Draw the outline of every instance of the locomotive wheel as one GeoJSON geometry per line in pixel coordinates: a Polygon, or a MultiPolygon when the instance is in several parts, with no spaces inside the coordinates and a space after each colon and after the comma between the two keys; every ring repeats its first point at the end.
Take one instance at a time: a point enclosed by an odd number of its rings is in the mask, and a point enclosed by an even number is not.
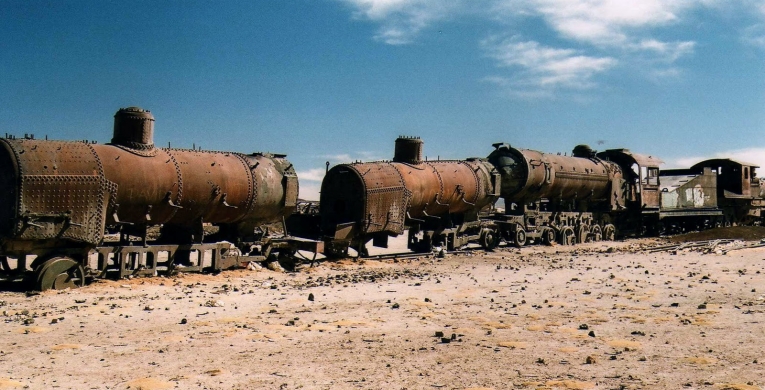
{"type": "Polygon", "coordinates": [[[58,256],[47,260],[36,268],[35,272],[36,282],[34,287],[40,291],[52,289],[60,290],[68,288],[75,288],[84,286],[85,280],[83,267],[78,262],[71,258],[63,256],[58,256]]]}
{"type": "Polygon", "coordinates": [[[518,226],[515,233],[514,244],[517,248],[520,248],[525,245],[527,240],[527,236],[526,231],[522,227],[518,226]]]}
{"type": "Polygon", "coordinates": [[[568,226],[561,228],[560,239],[560,244],[563,245],[574,245],[576,240],[575,236],[576,236],[573,228],[568,226]]]}
{"type": "Polygon", "coordinates": [[[588,225],[580,225],[578,229],[577,230],[577,243],[584,243],[588,241],[588,237],[590,230],[590,229],[588,225]]]}
{"type": "Polygon", "coordinates": [[[593,225],[590,232],[591,236],[591,241],[596,242],[601,241],[602,237],[602,231],[600,226],[598,225],[593,225]]]}
{"type": "Polygon", "coordinates": [[[604,227],[603,232],[603,238],[604,240],[613,241],[615,238],[615,226],[611,224],[608,224],[604,227]]]}
{"type": "Polygon", "coordinates": [[[493,230],[489,229],[482,229],[480,236],[480,243],[483,248],[488,251],[493,250],[496,246],[496,240],[495,235],[493,230]]]}
{"type": "Polygon", "coordinates": [[[547,228],[542,234],[542,240],[544,244],[549,246],[556,242],[556,235],[554,229],[547,228]]]}

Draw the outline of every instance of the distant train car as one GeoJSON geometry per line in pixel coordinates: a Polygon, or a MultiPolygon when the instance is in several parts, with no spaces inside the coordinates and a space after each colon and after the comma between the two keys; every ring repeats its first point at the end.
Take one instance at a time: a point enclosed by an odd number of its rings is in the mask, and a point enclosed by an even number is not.
{"type": "Polygon", "coordinates": [[[82,285],[87,277],[149,275],[182,267],[186,270],[221,269],[236,265],[238,255],[224,239],[236,243],[249,253],[249,244],[263,244],[261,225],[279,221],[294,210],[298,193],[298,181],[293,167],[282,155],[252,154],[157,148],[153,142],[154,119],[149,111],[131,107],[116,112],[112,144],[100,145],[92,143],[9,138],[0,140],[0,184],[5,189],[0,195],[0,264],[6,279],[25,274],[28,258],[35,258],[31,265],[36,289],[61,288],[82,285]],[[162,234],[156,245],[147,245],[147,226],[162,225],[162,234]],[[104,243],[104,231],[111,225],[121,232],[119,243],[104,243]],[[206,237],[204,225],[216,226],[218,231],[214,238],[206,237]],[[16,267],[11,267],[8,257],[17,259],[16,267]]]}
{"type": "Polygon", "coordinates": [[[663,170],[660,175],[661,189],[661,209],[658,227],[659,232],[677,232],[721,226],[761,224],[763,215],[762,211],[765,207],[760,180],[756,175],[757,165],[730,159],[710,159],[698,163],[687,169],[663,170]]]}
{"type": "Polygon", "coordinates": [[[480,211],[495,202],[499,194],[499,175],[486,160],[478,159],[439,161],[423,161],[422,154],[423,143],[421,139],[400,137],[396,141],[393,161],[344,164],[337,165],[328,171],[322,183],[320,203],[321,227],[328,249],[342,254],[349,246],[357,247],[363,254],[367,242],[372,239],[373,245],[387,247],[388,236],[396,236],[409,229],[409,248],[416,250],[428,250],[435,245],[442,245],[452,250],[478,238],[484,233],[479,215],[480,211]]]}

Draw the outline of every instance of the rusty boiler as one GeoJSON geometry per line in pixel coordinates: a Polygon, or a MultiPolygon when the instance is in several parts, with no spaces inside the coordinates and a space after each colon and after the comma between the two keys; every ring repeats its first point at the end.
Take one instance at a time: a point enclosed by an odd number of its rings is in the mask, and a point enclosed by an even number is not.
{"type": "Polygon", "coordinates": [[[589,147],[582,145],[576,147],[571,157],[544,153],[532,150],[514,148],[507,144],[497,143],[493,152],[488,156],[488,160],[493,164],[502,176],[501,185],[501,195],[507,203],[522,205],[542,199],[548,199],[553,207],[560,206],[571,207],[576,202],[578,208],[589,203],[597,203],[612,200],[613,207],[617,207],[617,202],[621,197],[619,184],[622,179],[621,168],[616,164],[597,158],[589,147]],[[616,197],[611,193],[617,191],[616,197]]]}
{"type": "Polygon", "coordinates": [[[0,196],[0,239],[5,253],[57,246],[64,239],[85,246],[97,245],[102,241],[105,225],[136,225],[141,226],[165,224],[198,231],[202,223],[236,226],[246,226],[279,221],[294,210],[298,192],[297,176],[291,164],[281,155],[261,154],[158,148],[153,144],[154,118],[150,112],[136,107],[119,109],[114,118],[114,133],[110,144],[102,145],[94,143],[27,139],[0,139],[0,181],[6,190],[0,196]]]}
{"type": "Polygon", "coordinates": [[[349,239],[377,234],[399,235],[406,229],[409,222],[432,220],[459,222],[468,219],[476,219],[479,211],[496,200],[495,183],[492,166],[482,159],[439,161],[423,161],[422,149],[423,143],[419,138],[400,137],[396,141],[393,161],[341,164],[329,170],[322,184],[321,201],[322,230],[325,236],[337,239],[349,239]]]}

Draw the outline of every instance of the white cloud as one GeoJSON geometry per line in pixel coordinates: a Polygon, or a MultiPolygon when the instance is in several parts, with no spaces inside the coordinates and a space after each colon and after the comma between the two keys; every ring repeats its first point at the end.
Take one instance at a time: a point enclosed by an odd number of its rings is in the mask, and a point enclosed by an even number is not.
{"type": "Polygon", "coordinates": [[[667,27],[681,25],[698,16],[699,11],[710,11],[709,15],[746,13],[761,24],[754,23],[742,33],[742,39],[750,44],[765,48],[765,4],[760,0],[446,0],[335,0],[350,5],[356,17],[377,23],[379,27],[374,39],[390,44],[399,45],[413,43],[422,32],[448,20],[472,18],[486,22],[486,36],[514,36],[523,32],[526,42],[486,44],[487,38],[482,43],[484,50],[502,66],[509,66],[508,74],[489,75],[484,80],[510,89],[518,96],[550,96],[567,89],[580,90],[595,87],[595,77],[619,66],[630,67],[630,73],[643,75],[648,79],[666,81],[673,77],[680,77],[684,71],[675,61],[695,54],[694,29],[688,29],[686,35],[671,39],[666,39],[667,27]],[[541,39],[528,29],[520,30],[520,22],[538,20],[550,30],[542,32],[547,38],[552,31],[554,37],[541,39]],[[528,56],[516,59],[511,57],[518,54],[528,56]]]}
{"type": "MultiPolygon", "coordinates": [[[[728,158],[743,162],[755,164],[765,169],[765,147],[755,147],[751,148],[738,149],[718,152],[708,156],[701,156],[681,157],[671,158],[666,161],[665,169],[676,168],[686,168],[705,160],[717,158],[728,158]]],[[[757,176],[764,176],[760,174],[757,176]]]]}
{"type": "Polygon", "coordinates": [[[321,182],[325,174],[325,169],[315,168],[317,169],[310,169],[306,171],[300,171],[296,172],[301,183],[304,181],[310,181],[321,182]]]}
{"type": "Polygon", "coordinates": [[[681,57],[693,53],[696,45],[696,43],[692,41],[664,42],[653,39],[645,39],[632,46],[633,50],[636,50],[652,52],[658,54],[660,59],[662,59],[667,62],[674,62],[681,57]]]}
{"type": "Polygon", "coordinates": [[[497,60],[501,66],[521,68],[521,72],[513,79],[504,78],[499,76],[489,77],[487,81],[517,89],[540,89],[549,90],[562,87],[574,89],[586,89],[594,86],[592,79],[594,75],[607,71],[618,63],[616,59],[608,57],[593,57],[584,55],[574,50],[553,48],[544,46],[534,41],[521,41],[515,37],[507,39],[491,38],[483,41],[482,46],[489,56],[497,60]]]}
{"type": "Polygon", "coordinates": [[[414,39],[420,32],[437,20],[447,18],[456,13],[456,9],[460,7],[462,0],[448,1],[418,0],[340,0],[356,8],[355,16],[380,23],[380,27],[374,38],[392,45],[399,45],[412,43],[414,39]]]}
{"type": "MultiPolygon", "coordinates": [[[[321,184],[317,183],[301,181],[299,187],[299,198],[305,200],[309,200],[316,201],[320,200],[320,194],[321,184]]],[[[299,179],[302,180],[302,179],[299,175],[299,179]]]]}
{"type": "MultiPolygon", "coordinates": [[[[524,2],[541,15],[552,28],[567,38],[599,45],[608,45],[621,44],[629,40],[629,35],[633,33],[632,29],[654,27],[668,24],[678,20],[677,13],[694,5],[693,1],[685,0],[528,0],[524,2]]],[[[511,1],[503,1],[502,3],[514,3],[511,1]]]]}
{"type": "MultiPolygon", "coordinates": [[[[744,30],[742,40],[746,43],[753,46],[765,49],[765,23],[750,26],[744,30]]],[[[765,15],[762,16],[765,18],[765,15]]]]}

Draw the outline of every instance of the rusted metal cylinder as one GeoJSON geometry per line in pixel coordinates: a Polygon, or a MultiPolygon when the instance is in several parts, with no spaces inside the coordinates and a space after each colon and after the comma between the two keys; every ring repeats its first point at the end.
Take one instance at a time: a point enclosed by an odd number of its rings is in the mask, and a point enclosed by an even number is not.
{"type": "Polygon", "coordinates": [[[495,166],[502,176],[502,187],[501,196],[508,201],[518,203],[529,203],[540,199],[561,200],[600,200],[609,199],[609,190],[615,175],[620,175],[620,170],[611,163],[595,158],[575,157],[547,154],[537,151],[513,148],[505,144],[495,144],[496,150],[491,153],[489,160],[495,166]]]}
{"type": "Polygon", "coordinates": [[[152,140],[153,118],[149,112],[137,108],[121,109],[115,117],[115,144],[100,145],[91,143],[24,139],[0,139],[0,183],[5,189],[0,196],[0,243],[5,251],[15,242],[30,242],[33,248],[46,239],[46,245],[57,245],[58,240],[69,240],[96,246],[102,240],[105,226],[120,223],[143,225],[167,224],[201,228],[201,223],[254,225],[279,221],[294,210],[298,194],[297,176],[292,166],[283,155],[259,154],[154,148],[152,140]]]}
{"type": "MultiPolygon", "coordinates": [[[[461,214],[477,215],[478,211],[496,200],[492,178],[492,168],[487,161],[480,159],[422,162],[415,164],[413,159],[400,158],[409,162],[370,162],[338,165],[329,170],[322,183],[320,208],[323,235],[338,238],[338,232],[346,228],[357,236],[385,232],[392,235],[401,234],[406,228],[407,218],[414,219],[436,217],[448,220],[448,215],[461,214]]],[[[397,152],[405,149],[398,145],[423,144],[420,139],[400,138],[396,142],[397,152]]],[[[406,153],[401,153],[395,159],[402,157],[406,153]]]]}
{"type": "Polygon", "coordinates": [[[411,164],[421,164],[423,157],[422,151],[423,147],[423,141],[417,137],[403,137],[403,136],[396,139],[395,144],[394,156],[393,161],[396,162],[411,164]]]}
{"type": "Polygon", "coordinates": [[[130,107],[126,108],[121,108],[114,116],[114,131],[111,143],[114,144],[136,149],[150,149],[154,148],[153,136],[154,130],[154,118],[150,111],[137,107],[130,107]]]}
{"type": "Polygon", "coordinates": [[[429,215],[435,216],[449,214],[462,213],[479,210],[494,200],[487,192],[490,179],[489,169],[479,160],[460,160],[456,161],[445,161],[425,162],[415,167],[404,164],[393,164],[404,180],[405,187],[412,193],[409,210],[410,216],[417,218],[429,215]]]}

